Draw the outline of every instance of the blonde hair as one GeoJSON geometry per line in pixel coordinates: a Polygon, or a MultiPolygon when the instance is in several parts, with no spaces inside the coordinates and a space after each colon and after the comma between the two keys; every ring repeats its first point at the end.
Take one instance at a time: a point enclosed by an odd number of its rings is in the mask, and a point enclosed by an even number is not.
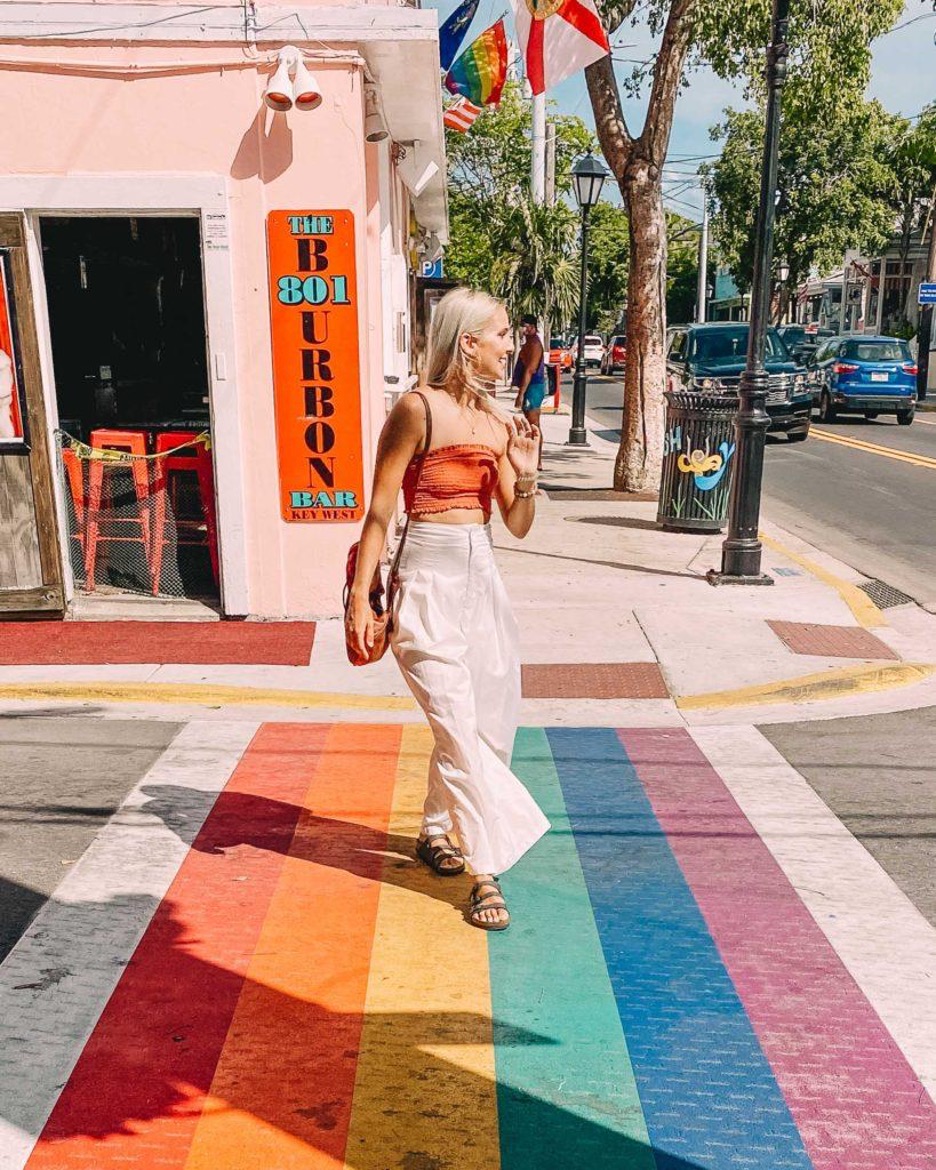
{"type": "Polygon", "coordinates": [[[478,377],[461,345],[461,337],[466,334],[478,336],[503,303],[485,292],[460,286],[446,293],[437,304],[430,329],[426,370],[426,382],[430,387],[456,393],[466,391],[473,395],[478,407],[501,417],[501,412],[489,399],[485,382],[478,377]]]}

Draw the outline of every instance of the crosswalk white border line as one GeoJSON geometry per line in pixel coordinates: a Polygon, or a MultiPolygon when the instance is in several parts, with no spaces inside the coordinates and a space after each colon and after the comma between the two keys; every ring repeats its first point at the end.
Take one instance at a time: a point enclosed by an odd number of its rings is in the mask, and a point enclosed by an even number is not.
{"type": "Polygon", "coordinates": [[[690,727],[690,733],[793,886],[798,895],[934,1100],[936,1096],[936,931],[879,864],[772,744],[753,726],[690,727]]]}
{"type": "MultiPolygon", "coordinates": [[[[0,967],[0,1170],[22,1170],[61,1092],[134,950],[190,848],[159,816],[141,810],[149,798],[143,790],[160,784],[219,794],[260,726],[259,722],[192,721],[185,725],[134,788],[48,900],[0,967]]],[[[188,808],[187,834],[196,834],[215,801],[211,799],[195,810],[188,808]]]]}

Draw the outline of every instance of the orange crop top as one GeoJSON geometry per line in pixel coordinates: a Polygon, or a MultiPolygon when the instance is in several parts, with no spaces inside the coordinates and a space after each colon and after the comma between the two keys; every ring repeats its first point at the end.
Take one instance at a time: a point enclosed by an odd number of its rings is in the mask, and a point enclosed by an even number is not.
{"type": "Polygon", "coordinates": [[[438,448],[427,453],[420,473],[421,455],[415,456],[406,469],[403,480],[405,509],[408,514],[438,513],[453,509],[479,509],[487,516],[491,514],[492,500],[498,480],[498,455],[492,448],[479,444],[463,444],[438,448]]]}

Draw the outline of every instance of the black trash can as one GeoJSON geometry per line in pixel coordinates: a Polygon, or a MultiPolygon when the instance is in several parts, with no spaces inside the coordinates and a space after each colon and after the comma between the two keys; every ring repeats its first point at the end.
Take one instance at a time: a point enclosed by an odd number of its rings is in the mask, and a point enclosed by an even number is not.
{"type": "Polygon", "coordinates": [[[735,452],[735,421],[739,402],[735,396],[685,391],[669,391],[664,394],[667,401],[664,453],[657,521],[666,531],[689,532],[721,532],[726,522],[735,452]]]}

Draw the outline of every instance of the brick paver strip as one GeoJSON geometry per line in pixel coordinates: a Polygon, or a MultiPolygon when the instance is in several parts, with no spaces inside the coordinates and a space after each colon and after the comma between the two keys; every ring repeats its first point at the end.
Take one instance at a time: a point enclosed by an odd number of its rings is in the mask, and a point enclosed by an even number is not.
{"type": "Polygon", "coordinates": [[[895,1042],[830,945],[794,889],[697,745],[686,731],[646,729],[619,733],[714,939],[794,1117],[815,1170],[931,1170],[936,1164],[936,1108],[895,1042]]]}
{"type": "MultiPolygon", "coordinates": [[[[638,1085],[641,1102],[658,1170],[742,1170],[813,1170],[790,1112],[697,904],[616,732],[610,729],[549,728],[546,734],[555,760],[638,1085]]],[[[743,884],[735,890],[734,914],[746,904],[743,884]]],[[[671,778],[678,787],[678,771],[671,778]]]]}
{"type": "Polygon", "coordinates": [[[856,627],[815,624],[769,620],[767,624],[793,653],[816,656],[879,660],[899,660],[899,655],[881,640],[866,630],[856,627]]]}
{"type": "Polygon", "coordinates": [[[662,672],[657,664],[644,662],[599,664],[584,663],[546,664],[525,664],[522,668],[523,697],[533,699],[666,699],[670,697],[662,672]]]}
{"type": "Polygon", "coordinates": [[[0,665],[173,664],[233,664],[309,666],[315,632],[315,622],[287,622],[45,621],[3,622],[0,628],[0,665]]]}

